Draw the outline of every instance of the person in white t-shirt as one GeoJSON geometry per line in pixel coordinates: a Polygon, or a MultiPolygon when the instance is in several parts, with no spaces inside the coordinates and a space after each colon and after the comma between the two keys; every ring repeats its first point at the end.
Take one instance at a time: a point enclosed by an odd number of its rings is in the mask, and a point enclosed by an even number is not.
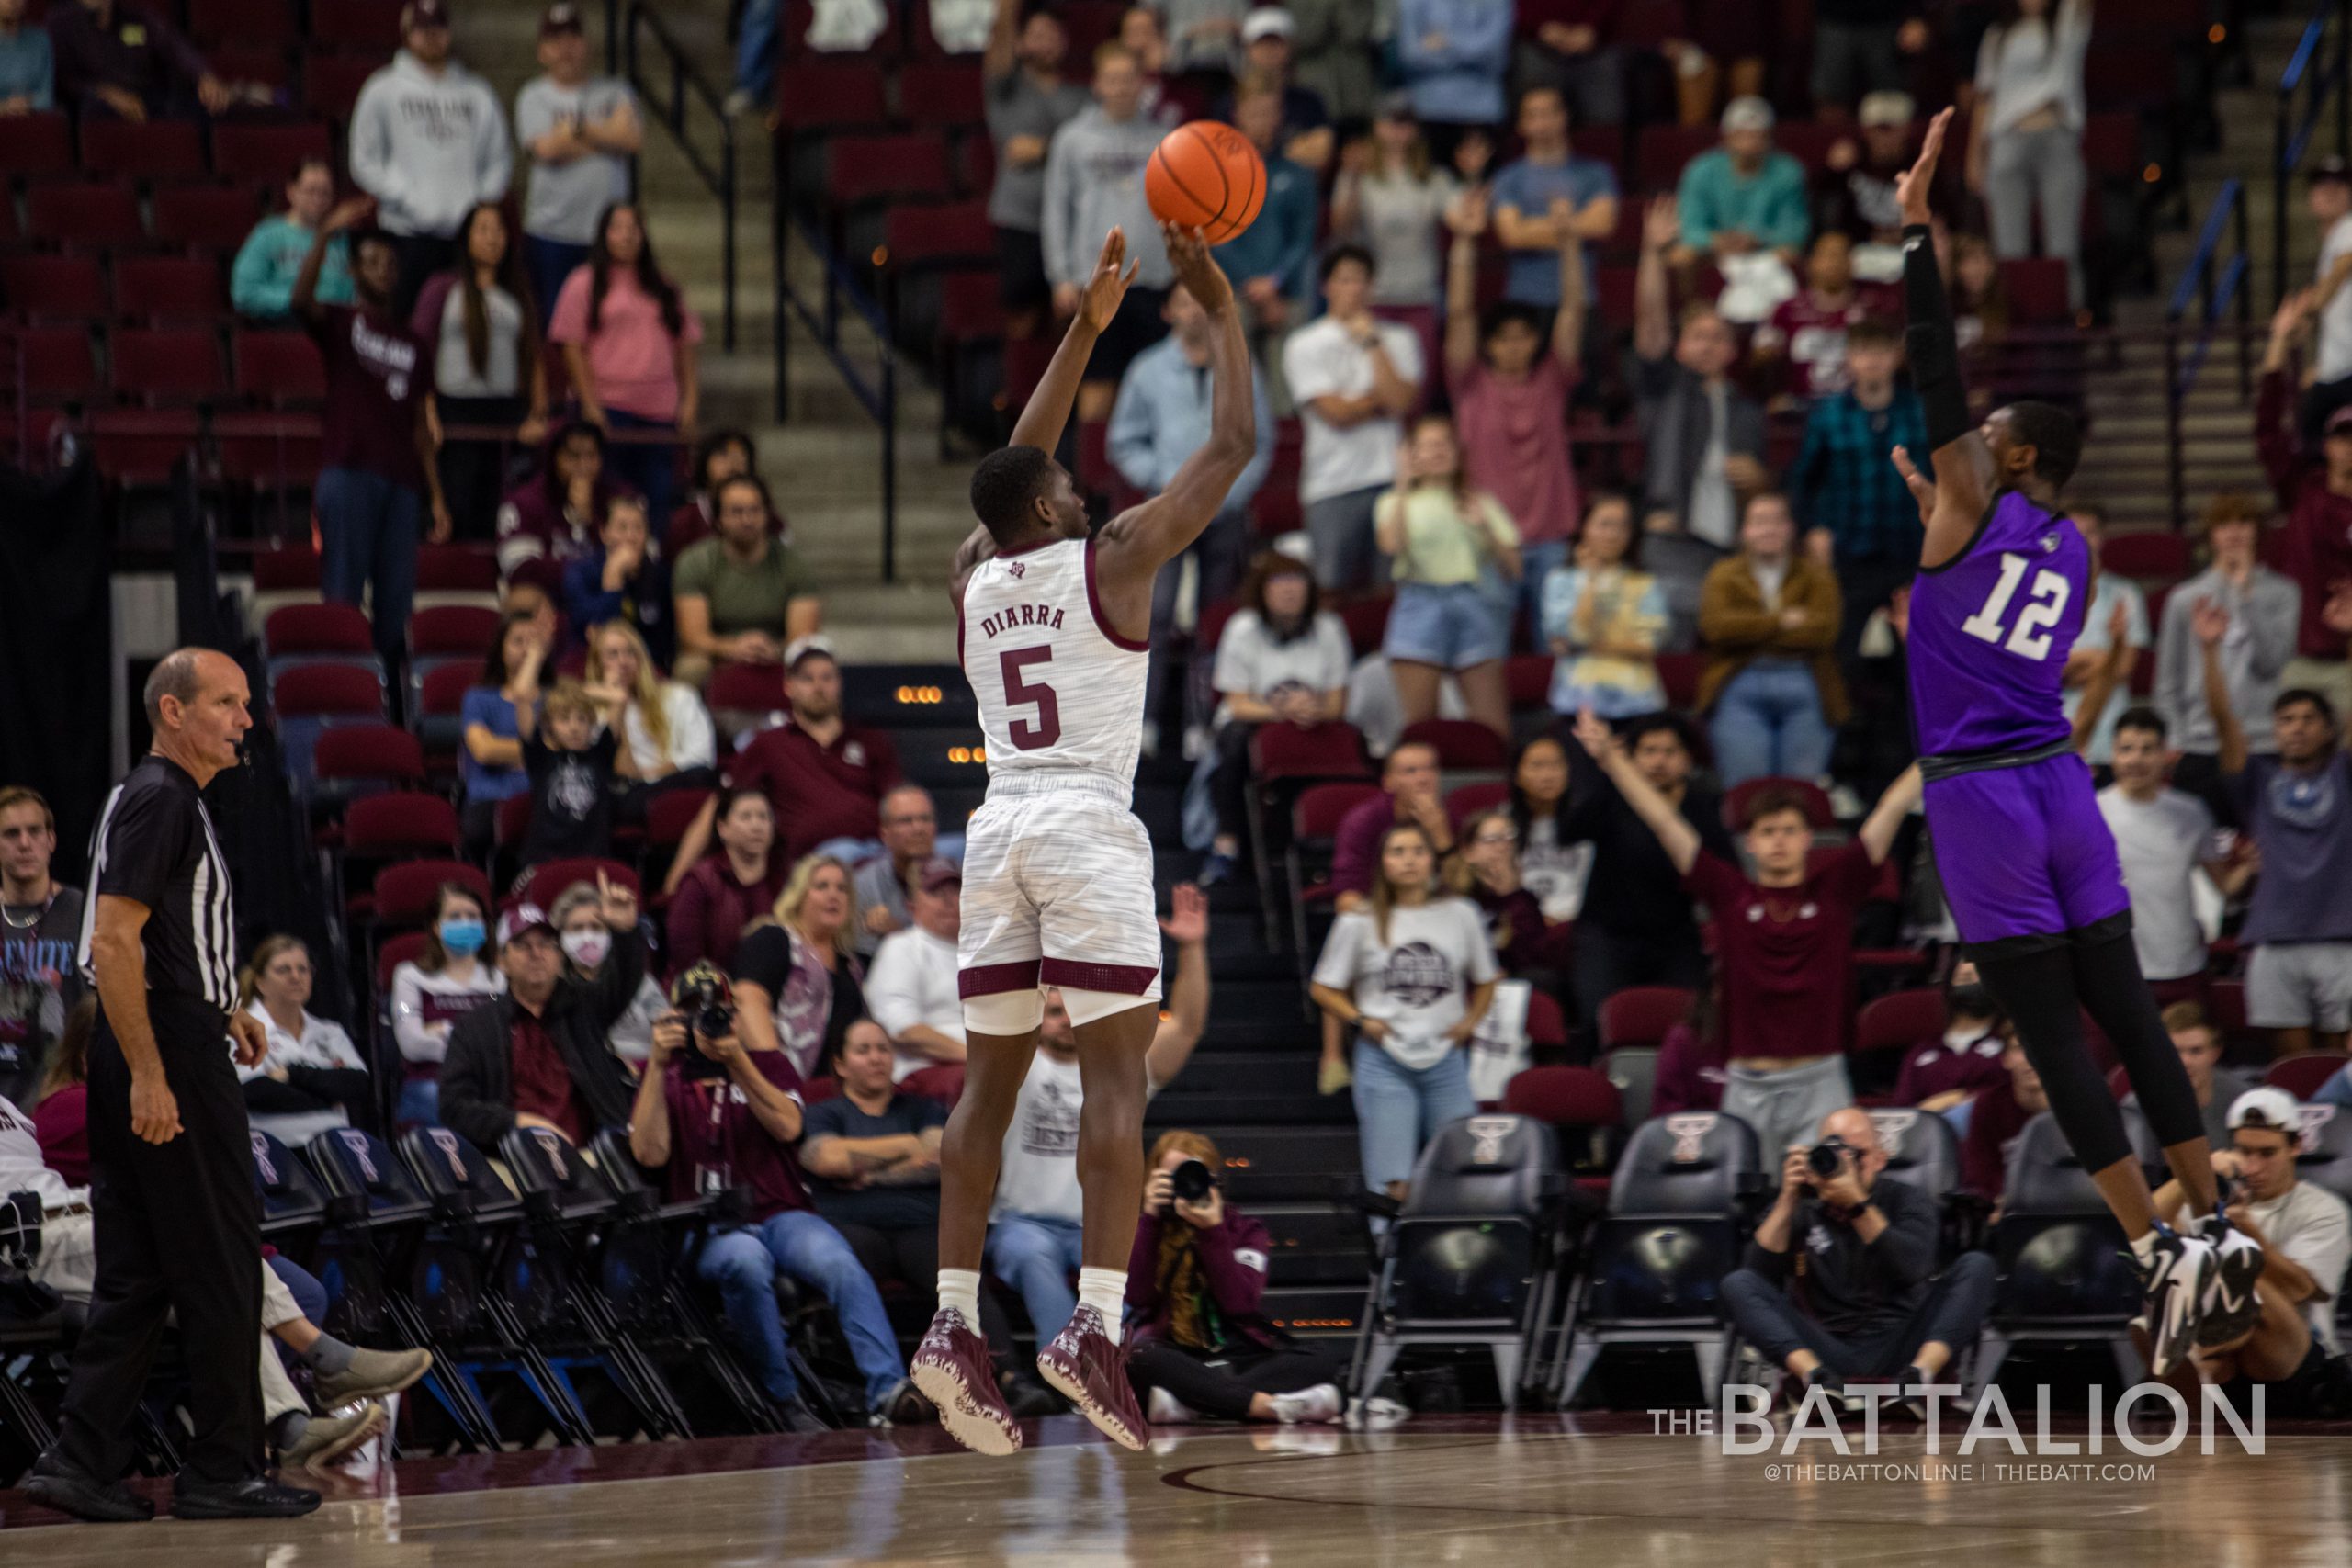
{"type": "Polygon", "coordinates": [[[1250,740],[1269,722],[1309,726],[1338,719],[1344,712],[1353,647],[1340,617],[1319,608],[1319,593],[1306,563],[1275,550],[1259,556],[1238,594],[1239,609],[1227,620],[1217,641],[1211,682],[1219,699],[1216,713],[1217,761],[1211,786],[1217,811],[1217,830],[1199,884],[1210,887],[1233,876],[1246,828],[1250,740]]]}
{"type": "Polygon", "coordinates": [[[307,948],[298,938],[281,934],[266,938],[256,947],[240,982],[242,1004],[263,1025],[268,1047],[258,1064],[235,1066],[252,1126],[297,1149],[321,1131],[353,1124],[355,1108],[362,1123],[371,1122],[372,1088],[367,1067],[343,1026],[306,1011],[312,993],[312,967],[307,948]]]}
{"type": "MultiPolygon", "coordinates": [[[[1078,1174],[1078,1143],[1084,1090],[1076,1036],[1057,989],[1046,989],[1038,1048],[1021,1089],[1002,1146],[986,1247],[988,1270],[1018,1292],[1041,1339],[1069,1317],[1078,1303],[1069,1278],[1080,1266],[1083,1199],[1078,1174]]],[[[1147,1090],[1154,1094],[1182,1072],[1206,1024],[1210,994],[1206,953],[1208,926],[1207,897],[1196,887],[1181,885],[1173,890],[1170,917],[1159,923],[1179,950],[1166,1010],[1146,1055],[1147,1090]]]]}
{"type": "Polygon", "coordinates": [[[1424,828],[1407,821],[1384,833],[1369,908],[1342,915],[1336,920],[1312,976],[1311,995],[1326,1014],[1359,1030],[1353,1058],[1354,1093],[1365,1186],[1402,1199],[1419,1151],[1442,1125],[1475,1112],[1464,1049],[1491,1000],[1500,971],[1476,907],[1438,884],[1438,854],[1424,828]]]}
{"type": "Polygon", "coordinates": [[[1327,592],[1351,591],[1385,582],[1386,568],[1374,540],[1374,512],[1378,497],[1394,480],[1396,452],[1403,440],[1402,418],[1418,403],[1424,367],[1419,340],[1408,327],[1375,319],[1369,310],[1374,265],[1369,251],[1344,244],[1328,254],[1321,274],[1327,314],[1291,336],[1282,351],[1284,379],[1300,413],[1304,435],[1300,495],[1318,584],[1327,592]]]}
{"type": "Polygon", "coordinates": [[[892,1083],[931,1066],[964,1061],[966,1039],[958,982],[957,943],[961,926],[961,874],[955,862],[935,857],[923,864],[910,902],[910,925],[883,939],[871,964],[864,987],[869,1016],[890,1036],[896,1054],[892,1083]]]}
{"type": "Polygon", "coordinates": [[[2198,874],[2201,870],[2224,895],[2235,892],[2252,874],[2253,861],[2232,866],[2217,841],[2215,821],[2202,800],[2166,785],[2165,722],[2152,707],[2137,706],[2127,710],[2115,724],[2112,756],[2114,782],[2097,795],[2099,809],[2115,839],[2126,889],[2132,903],[2133,937],[2143,975],[2156,986],[2201,975],[2207,964],[2206,941],[2197,910],[2198,874]]]}
{"type": "Polygon", "coordinates": [[[416,959],[397,964],[391,977],[391,1027],[407,1072],[395,1111],[400,1126],[437,1123],[437,1077],[455,1021],[504,991],[505,979],[496,966],[483,902],[463,885],[452,882],[437,888],[423,950],[416,959]]]}
{"type": "Polygon", "coordinates": [[[2312,309],[2318,322],[2312,387],[2305,396],[2301,417],[2307,445],[2317,447],[2327,417],[2335,408],[2352,402],[2352,167],[2339,157],[2323,159],[2310,174],[2307,199],[2321,238],[2312,309]]]}
{"type": "MultiPolygon", "coordinates": [[[[2227,1219],[2262,1246],[2264,1265],[2248,1302],[2220,1302],[2193,1355],[2199,1381],[2222,1385],[2240,1414],[2250,1408],[2251,1384],[2263,1384],[2264,1408],[2272,1418],[2340,1416],[2352,1391],[2352,1377],[2342,1361],[2335,1311],[2352,1254],[2352,1211],[2334,1193],[2298,1179],[2297,1154],[2309,1110],[2277,1087],[2264,1086],[2238,1095],[2225,1112],[2230,1143],[2211,1155],[2214,1172],[2230,1183],[2225,1191],[2227,1219]]],[[[2181,1185],[2170,1180],[2152,1195],[2157,1214],[2186,1218],[2181,1185]]]]}

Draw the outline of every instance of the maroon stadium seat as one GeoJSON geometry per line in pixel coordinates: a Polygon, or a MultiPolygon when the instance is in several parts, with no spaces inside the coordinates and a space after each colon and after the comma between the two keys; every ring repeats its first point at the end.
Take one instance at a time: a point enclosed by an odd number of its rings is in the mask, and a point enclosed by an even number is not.
{"type": "Polygon", "coordinates": [[[2285,1057],[2271,1063],[2265,1073],[2265,1083],[2283,1089],[2301,1101],[2312,1100],[2322,1086],[2352,1061],[2352,1056],[2335,1053],[2313,1052],[2285,1057]]]}
{"type": "Polygon", "coordinates": [[[1315,784],[1302,793],[1293,807],[1293,827],[1295,838],[1302,842],[1331,840],[1344,818],[1364,801],[1381,794],[1378,784],[1363,782],[1337,782],[1315,784]]]}
{"type": "Polygon", "coordinates": [[[215,173],[225,178],[261,184],[274,189],[288,182],[300,164],[311,160],[331,160],[332,140],[329,126],[316,121],[270,124],[220,123],[214,126],[212,133],[215,173]]]}
{"type": "Polygon", "coordinates": [[[89,330],[77,326],[27,327],[13,339],[23,356],[22,389],[30,400],[45,402],[84,400],[96,391],[97,378],[89,330]]]}
{"type": "MultiPolygon", "coordinates": [[[[305,57],[302,69],[304,108],[322,119],[346,121],[366,82],[382,63],[381,57],[314,50],[305,57]]],[[[291,165],[278,171],[277,177],[282,181],[291,171],[291,165]]],[[[322,6],[320,10],[331,13],[335,7],[322,6]]]]}
{"type": "Polygon", "coordinates": [[[320,559],[316,552],[305,547],[258,551],[253,558],[253,574],[256,592],[290,591],[319,588],[322,580],[320,559]]]}
{"type": "Polygon", "coordinates": [[[136,245],[147,238],[134,191],[128,184],[109,181],[78,181],[36,185],[27,193],[27,234],[33,239],[88,249],[136,245]]]}
{"type": "Polygon", "coordinates": [[[960,1099],[966,1077],[966,1068],[962,1063],[944,1063],[927,1067],[909,1075],[898,1087],[902,1092],[920,1098],[931,1100],[952,1110],[960,1099]]]}
{"type": "Polygon", "coordinates": [[[952,344],[995,340],[1002,336],[1006,326],[999,277],[993,271],[948,274],[944,281],[940,328],[943,337],[952,344]]]}
{"type": "MultiPolygon", "coordinates": [[[[647,851],[673,851],[702,807],[715,797],[714,790],[670,789],[655,795],[647,805],[645,838],[647,851]]],[[[666,863],[666,855],[655,863],[666,863]]]]}
{"type": "MultiPolygon", "coordinates": [[[[394,971],[403,963],[414,962],[422,958],[428,934],[422,931],[409,931],[395,935],[387,940],[378,953],[376,965],[376,988],[379,998],[378,1010],[389,1010],[388,998],[394,971]]],[[[485,908],[489,908],[489,898],[481,899],[485,908]]]]}
{"type": "Polygon", "coordinates": [[[502,618],[496,610],[478,605],[437,605],[413,611],[408,627],[409,649],[413,655],[482,659],[497,637],[502,618]]]}
{"type": "Polygon", "coordinates": [[[778,76],[775,101],[780,128],[786,130],[877,130],[891,124],[883,75],[869,66],[825,63],[797,63],[786,66],[778,76]]]}
{"type": "Polygon", "coordinates": [[[495,558],[481,549],[465,546],[446,544],[423,546],[418,556],[418,587],[420,592],[495,592],[498,587],[495,558]]]}
{"type": "MultiPolygon", "coordinates": [[[[214,259],[165,256],[120,256],[115,259],[113,273],[116,314],[122,319],[198,321],[213,324],[230,312],[220,264],[214,259]]],[[[215,342],[212,356],[218,362],[220,349],[215,342]]]]}
{"type": "Polygon", "coordinates": [[[2008,296],[2015,325],[2025,327],[2059,325],[2070,319],[2065,263],[2056,258],[2037,257],[2003,260],[1998,264],[2004,292],[2008,296]]]}
{"type": "Polygon", "coordinates": [[[0,175],[61,175],[75,167],[69,120],[62,112],[47,112],[10,118],[6,136],[0,136],[0,175]]]}
{"type": "Polygon", "coordinates": [[[263,639],[266,657],[272,660],[308,654],[352,654],[373,656],[372,626],[366,614],[355,605],[333,603],[286,605],[272,611],[266,620],[263,639]]]}
{"type": "MultiPolygon", "coordinates": [[[[383,709],[382,682],[376,671],[356,664],[325,662],[296,665],[277,675],[272,682],[271,702],[279,716],[382,717],[383,709]]],[[[322,608],[331,606],[289,606],[293,608],[322,608]]]]}
{"type": "Polygon", "coordinates": [[[1393,595],[1383,594],[1376,597],[1351,600],[1333,607],[1348,631],[1354,654],[1360,659],[1379,650],[1383,645],[1390,612],[1393,606],[1393,595]]]}
{"type": "Polygon", "coordinates": [[[922,129],[951,130],[982,126],[987,118],[982,73],[971,64],[910,64],[899,72],[899,120],[922,129]]]}
{"type": "Polygon", "coordinates": [[[936,262],[945,258],[985,260],[994,254],[994,231],[988,219],[986,202],[976,200],[938,206],[893,209],[886,219],[884,245],[888,265],[901,267],[936,262]]]}
{"type": "MultiPolygon", "coordinates": [[[[2150,530],[2109,535],[2103,538],[2099,567],[2120,577],[2144,579],[2170,585],[2188,577],[2195,566],[2190,542],[2182,535],[2163,531],[2150,530]]],[[[2153,623],[2158,620],[2159,607],[2152,601],[2149,613],[2153,623]]]]}
{"type": "Polygon", "coordinates": [[[1513,712],[1535,712],[1548,709],[1550,690],[1555,671],[1555,659],[1547,654],[1510,655],[1506,661],[1507,700],[1513,712]]]}
{"type": "MultiPolygon", "coordinates": [[[[300,37],[293,8],[288,0],[187,0],[187,30],[194,40],[202,45],[233,44],[251,46],[275,46],[281,50],[295,43],[300,37]]],[[[345,0],[333,0],[333,6],[322,5],[322,10],[344,4],[345,0]]]]}
{"type": "Polygon", "coordinates": [[[1942,992],[1930,987],[1889,993],[1862,1007],[1856,1024],[1852,1049],[1858,1053],[1886,1051],[1906,1052],[1920,1042],[1941,1038],[1946,1026],[1946,1010],[1942,992]]]}
{"type": "Polygon", "coordinates": [[[1718,143],[1721,134],[1715,126],[1683,127],[1679,125],[1655,124],[1642,129],[1635,154],[1634,182],[1637,192],[1666,191],[1676,187],[1686,164],[1718,143]]]}
{"type": "Polygon", "coordinates": [[[454,716],[459,715],[465,692],[480,679],[480,668],[453,663],[435,669],[424,677],[422,688],[421,716],[454,716]]]}
{"type": "Polygon", "coordinates": [[[1408,724],[1399,735],[1399,744],[1413,743],[1429,745],[1437,751],[1441,768],[1450,771],[1499,769],[1508,764],[1509,750],[1502,738],[1484,725],[1472,720],[1432,718],[1408,724]]]}
{"type": "Polygon", "coordinates": [[[239,330],[232,338],[236,391],[252,400],[274,405],[322,400],[325,389],[324,366],[315,343],[301,332],[239,330]]]}
{"type": "Polygon", "coordinates": [[[1261,784],[1287,780],[1351,780],[1370,777],[1363,736],[1352,725],[1336,721],[1305,727],[1290,724],[1269,724],[1259,727],[1250,742],[1253,774],[1261,784]]]}
{"type": "Polygon", "coordinates": [[[1656,660],[1668,705],[1675,709],[1688,711],[1695,705],[1699,676],[1702,669],[1705,656],[1698,653],[1660,653],[1656,660]]]}
{"type": "Polygon", "coordinates": [[[748,714],[763,714],[783,706],[782,667],[775,664],[725,663],[715,669],[706,690],[706,702],[712,710],[748,714]]]}
{"type": "Polygon", "coordinates": [[[1458,833],[1469,819],[1482,812],[1507,806],[1510,796],[1510,784],[1504,780],[1489,780],[1458,785],[1445,795],[1444,805],[1448,817],[1458,833]]]}
{"type": "Polygon", "coordinates": [[[826,196],[831,203],[842,206],[883,200],[934,199],[945,197],[953,190],[946,144],[935,135],[852,136],[832,137],[826,144],[826,196]]]}
{"type": "Polygon", "coordinates": [[[1611,1127],[1622,1124],[1622,1104],[1618,1091],[1604,1075],[1591,1068],[1573,1066],[1534,1066],[1514,1075],[1506,1087],[1501,1108],[1507,1113],[1523,1115],[1557,1126],[1611,1127]]]}
{"type": "Polygon", "coordinates": [[[417,739],[407,730],[386,724],[348,726],[327,729],[319,736],[312,755],[312,776],[322,780],[382,779],[392,784],[423,784],[425,775],[423,753],[417,739]]]}
{"type": "Polygon", "coordinates": [[[557,897],[573,883],[583,883],[594,888],[600,873],[616,885],[624,886],[633,892],[638,892],[641,886],[636,872],[619,862],[605,858],[577,857],[548,862],[532,870],[520,893],[524,900],[538,905],[543,910],[550,909],[557,897]]]}
{"type": "Polygon", "coordinates": [[[266,491],[307,490],[318,472],[323,451],[323,431],[319,417],[310,414],[215,410],[209,426],[220,457],[224,478],[266,491]]]}
{"type": "Polygon", "coordinates": [[[213,400],[226,394],[228,380],[217,334],[203,329],[117,330],[112,335],[110,384],[119,396],[152,402],[165,403],[213,400]]]}
{"type": "Polygon", "coordinates": [[[1727,829],[1736,834],[1744,832],[1749,802],[1767,790],[1784,790],[1797,795],[1803,799],[1808,821],[1816,831],[1836,826],[1836,815],[1827,795],[1810,780],[1766,776],[1747,780],[1725,794],[1721,817],[1727,829]]]}
{"type": "Polygon", "coordinates": [[[194,410],[98,409],[90,416],[90,447],[98,469],[119,484],[143,488],[161,488],[170,483],[179,460],[192,452],[201,431],[194,410]]]}
{"type": "Polygon", "coordinates": [[[1531,1046],[1540,1049],[1564,1049],[1570,1043],[1569,1029],[1558,1001],[1551,993],[1540,988],[1531,989],[1527,1020],[1527,1031],[1531,1046]]]}
{"type": "Polygon", "coordinates": [[[166,186],[156,190],[152,200],[152,230],[155,239],[175,244],[232,252],[240,247],[260,218],[260,203],[251,186],[233,185],[166,186]]]}
{"type": "Polygon", "coordinates": [[[89,118],[81,130],[81,168],[89,175],[145,179],[198,177],[207,173],[207,160],[198,125],[188,120],[157,120],[141,123],[89,118]]]}
{"type": "Polygon", "coordinates": [[[387,858],[413,858],[434,853],[455,859],[459,839],[459,826],[456,809],[442,796],[419,792],[394,792],[353,801],[344,819],[344,841],[346,852],[387,858]]]}
{"type": "Polygon", "coordinates": [[[1598,1012],[1602,1048],[1611,1050],[1629,1045],[1657,1046],[1671,1027],[1687,1020],[1695,998],[1692,992],[1678,987],[1636,987],[1622,990],[1603,1000],[1598,1012]]]}
{"type": "Polygon", "coordinates": [[[384,868],[376,874],[373,890],[374,915],[379,925],[421,926],[429,921],[439,886],[449,882],[463,886],[488,909],[492,900],[489,882],[478,866],[458,860],[405,861],[384,868]]]}
{"type": "Polygon", "coordinates": [[[368,53],[380,63],[401,46],[400,21],[403,0],[329,0],[311,7],[309,42],[314,45],[349,48],[368,53]]]}

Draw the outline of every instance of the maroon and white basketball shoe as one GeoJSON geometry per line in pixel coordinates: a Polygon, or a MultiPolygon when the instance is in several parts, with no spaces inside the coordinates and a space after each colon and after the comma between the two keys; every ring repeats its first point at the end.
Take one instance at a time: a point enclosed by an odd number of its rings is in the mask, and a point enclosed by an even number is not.
{"type": "Polygon", "coordinates": [[[951,1307],[939,1310],[912,1359],[909,1375],[918,1390],[937,1408],[942,1426],[965,1448],[990,1456],[1008,1456],[1022,1448],[1022,1433],[1000,1394],[985,1340],[967,1323],[959,1310],[951,1307]]]}
{"type": "Polygon", "coordinates": [[[1129,1450],[1143,1450],[1149,1441],[1149,1427],[1127,1373],[1127,1348],[1110,1339],[1099,1310],[1081,1302],[1060,1334],[1038,1355],[1039,1374],[1110,1438],[1129,1450]]]}

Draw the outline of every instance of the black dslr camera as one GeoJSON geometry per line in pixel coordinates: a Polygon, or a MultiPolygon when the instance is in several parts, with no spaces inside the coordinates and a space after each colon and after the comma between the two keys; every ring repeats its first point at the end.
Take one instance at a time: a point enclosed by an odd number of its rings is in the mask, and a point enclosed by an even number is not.
{"type": "Polygon", "coordinates": [[[1858,1151],[1838,1136],[1833,1135],[1824,1139],[1807,1151],[1807,1164],[1816,1179],[1827,1179],[1838,1176],[1847,1156],[1858,1156],[1858,1151]]]}
{"type": "MultiPolygon", "coordinates": [[[[669,1000],[693,1034],[712,1042],[733,1034],[737,1014],[728,977],[713,964],[699,963],[681,974],[673,982],[669,1000]]],[[[726,1067],[690,1043],[677,1056],[683,1073],[689,1078],[725,1077],[726,1067]]]]}
{"type": "Polygon", "coordinates": [[[1171,1193],[1176,1200],[1190,1204],[1198,1204],[1208,1197],[1214,1187],[1214,1178],[1205,1163],[1196,1158],[1188,1158],[1174,1168],[1170,1175],[1171,1193]]]}

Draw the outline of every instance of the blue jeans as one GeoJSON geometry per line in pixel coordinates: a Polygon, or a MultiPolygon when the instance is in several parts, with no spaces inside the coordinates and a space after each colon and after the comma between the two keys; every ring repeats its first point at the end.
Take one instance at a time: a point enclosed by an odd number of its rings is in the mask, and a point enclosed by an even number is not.
{"type": "MultiPolygon", "coordinates": [[[[1530,646],[1539,651],[1550,651],[1542,635],[1542,600],[1544,584],[1551,571],[1567,562],[1572,541],[1557,540],[1521,546],[1521,575],[1516,586],[1515,615],[1522,615],[1530,634],[1530,646]]],[[[1510,636],[1513,628],[1506,626],[1506,636],[1510,636]]]]}
{"type": "Polygon", "coordinates": [[[1082,1230],[1080,1224],[1060,1219],[1005,1214],[990,1220],[984,1256],[990,1272],[1017,1289],[1042,1346],[1059,1333],[1076,1309],[1077,1299],[1069,1282],[1069,1275],[1082,1265],[1082,1230]]]}
{"type": "Polygon", "coordinates": [[[377,649],[388,673],[398,668],[415,590],[424,502],[419,491],[357,469],[332,467],[321,471],[313,492],[322,544],[321,582],[324,599],[361,606],[372,583],[371,615],[377,649]]]}
{"type": "MultiPolygon", "coordinates": [[[[650,443],[614,443],[606,448],[605,464],[622,482],[639,492],[646,502],[650,525],[658,529],[666,528],[673,506],[677,453],[674,444],[650,443]]],[[[606,414],[612,432],[651,431],[675,435],[675,423],[645,418],[608,407],[606,414]]]]}
{"type": "Polygon", "coordinates": [[[325,1320],[331,1304],[325,1287],[317,1278],[282,1254],[273,1253],[265,1260],[284,1284],[307,1320],[315,1325],[325,1320]]]}
{"type": "Polygon", "coordinates": [[[773,96],[782,0],[749,0],[741,16],[735,66],[735,86],[763,105],[773,96]]]}
{"type": "Polygon", "coordinates": [[[401,1128],[438,1125],[438,1078],[413,1077],[404,1080],[398,1092],[395,1110],[396,1125],[401,1128]]]}
{"type": "Polygon", "coordinates": [[[1375,1043],[1359,1038],[1353,1052],[1353,1099],[1358,1118],[1361,1156],[1365,1184],[1370,1190],[1384,1191],[1391,1182],[1409,1181],[1419,1154],[1439,1129],[1453,1121],[1474,1114],[1477,1106],[1469,1087],[1465,1052],[1457,1048],[1426,1069],[1406,1067],[1375,1043]]]}
{"type": "Polygon", "coordinates": [[[1498,608],[1481,584],[1430,585],[1408,582],[1397,586],[1384,641],[1384,650],[1389,659],[1431,665],[1446,671],[1463,671],[1504,657],[1509,648],[1508,611],[1498,608]]]}
{"type": "MultiPolygon", "coordinates": [[[[591,246],[527,234],[524,236],[524,259],[534,291],[543,331],[551,318],[559,292],[571,273],[588,260],[591,246]]],[[[666,516],[657,516],[650,521],[657,530],[666,524],[666,516]]]]}
{"type": "Polygon", "coordinates": [[[1727,790],[1753,777],[1772,776],[1815,780],[1826,772],[1835,739],[1823,716],[1818,686],[1809,668],[1795,660],[1774,658],[1755,660],[1723,688],[1711,720],[1710,733],[1723,787],[1727,790]]]}
{"type": "Polygon", "coordinates": [[[813,1211],[784,1211],[753,1226],[712,1235],[696,1262],[700,1279],[718,1287],[735,1337],[766,1392],[776,1399],[791,1399],[798,1393],[774,1293],[773,1276],[777,1270],[822,1295],[834,1308],[864,1382],[869,1406],[877,1408],[907,1373],[876,1287],[841,1233],[813,1211]]]}

